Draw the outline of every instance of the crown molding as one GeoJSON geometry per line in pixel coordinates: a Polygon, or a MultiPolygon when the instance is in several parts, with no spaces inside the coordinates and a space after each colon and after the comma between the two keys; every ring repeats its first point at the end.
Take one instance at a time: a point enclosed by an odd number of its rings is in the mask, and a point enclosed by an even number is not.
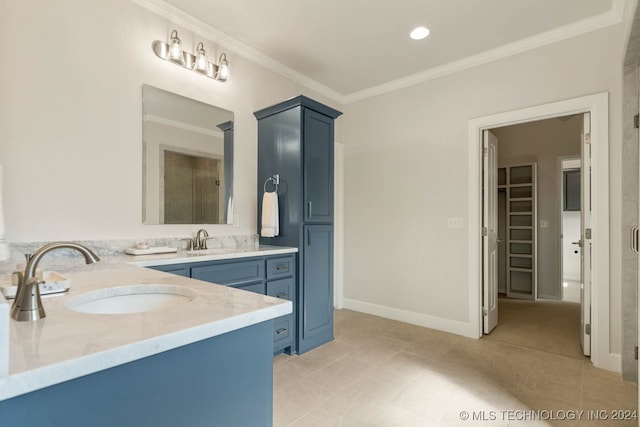
{"type": "Polygon", "coordinates": [[[307,76],[243,43],[162,0],[129,0],[185,29],[217,43],[221,46],[316,92],[344,105],[414,85],[468,69],[513,55],[517,54],[619,23],[633,12],[636,0],[613,0],[610,11],[583,20],[477,54],[373,87],[343,95],[307,76]]]}
{"type": "Polygon", "coordinates": [[[543,33],[538,34],[512,43],[436,67],[380,85],[348,94],[344,97],[347,104],[407,87],[468,69],[510,56],[603,28],[620,23],[626,8],[625,4],[632,0],[612,0],[612,8],[608,12],[543,33]]]}
{"type": "Polygon", "coordinates": [[[164,18],[168,21],[216,43],[221,46],[291,80],[304,86],[341,104],[345,104],[343,95],[274,59],[247,45],[185,12],[162,0],[129,0],[134,3],[164,18]]]}

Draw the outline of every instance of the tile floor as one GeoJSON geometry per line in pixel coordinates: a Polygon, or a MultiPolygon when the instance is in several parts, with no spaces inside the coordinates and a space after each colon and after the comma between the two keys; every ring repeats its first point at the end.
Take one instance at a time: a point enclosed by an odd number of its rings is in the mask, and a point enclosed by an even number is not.
{"type": "Polygon", "coordinates": [[[515,411],[546,410],[555,412],[539,413],[563,418],[562,410],[603,410],[609,418],[612,410],[626,409],[637,410],[637,384],[623,382],[617,374],[594,368],[588,360],[548,352],[490,339],[475,340],[347,310],[337,310],[335,314],[335,341],[300,356],[279,356],[274,359],[274,426],[316,427],[337,426],[517,426],[579,425],[600,426],[617,426],[638,425],[636,421],[614,422],[610,420],[588,421],[585,413],[582,420],[544,421],[520,420],[532,413],[515,411]],[[461,420],[461,411],[467,411],[471,416],[496,419],[485,421],[461,420]]]}

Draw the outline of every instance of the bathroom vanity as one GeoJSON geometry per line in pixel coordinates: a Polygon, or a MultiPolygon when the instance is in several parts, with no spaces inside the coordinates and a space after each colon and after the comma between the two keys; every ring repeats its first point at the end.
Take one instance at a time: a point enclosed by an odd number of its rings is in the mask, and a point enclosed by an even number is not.
{"type": "Polygon", "coordinates": [[[296,248],[246,248],[231,250],[212,250],[195,257],[184,253],[138,257],[121,256],[103,259],[101,263],[66,271],[65,275],[71,280],[71,290],[67,295],[43,298],[47,317],[35,322],[10,322],[10,360],[9,375],[0,379],[0,424],[15,426],[134,426],[142,425],[165,426],[272,426],[272,357],[277,323],[291,314],[293,305],[288,300],[264,295],[279,278],[283,261],[295,257],[296,248]],[[124,289],[146,286],[150,289],[181,288],[189,300],[165,309],[117,314],[97,314],[78,311],[90,295],[118,295],[124,289]],[[227,271],[253,271],[262,279],[254,281],[255,288],[251,293],[236,288],[236,281],[220,286],[201,280],[219,276],[223,264],[246,267],[227,271]],[[170,274],[156,269],[170,270],[177,264],[182,275],[170,274]]]}
{"type": "Polygon", "coordinates": [[[154,266],[149,266],[157,270],[244,290],[289,301],[293,303],[293,312],[273,320],[273,347],[274,355],[283,352],[290,354],[295,353],[293,326],[296,312],[295,308],[296,294],[295,277],[296,267],[295,254],[285,253],[274,255],[213,260],[154,266]]]}

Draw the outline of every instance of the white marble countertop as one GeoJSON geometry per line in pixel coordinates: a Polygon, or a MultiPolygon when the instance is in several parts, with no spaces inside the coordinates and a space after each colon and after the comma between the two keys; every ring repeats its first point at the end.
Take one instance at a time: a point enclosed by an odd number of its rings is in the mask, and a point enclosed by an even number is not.
{"type": "Polygon", "coordinates": [[[101,263],[65,270],[65,275],[72,281],[69,293],[42,297],[47,317],[33,323],[9,320],[9,364],[8,375],[0,379],[0,400],[6,399],[208,338],[272,319],[292,312],[292,302],[139,267],[246,257],[273,255],[298,252],[296,248],[262,247],[258,248],[240,248],[213,250],[205,255],[188,255],[184,253],[140,256],[124,255],[104,258],[101,263]],[[159,284],[185,286],[195,293],[196,297],[189,302],[166,309],[140,313],[111,315],[89,314],[72,311],[67,306],[70,299],[86,292],[134,284],[159,284]]]}
{"type": "Polygon", "coordinates": [[[262,245],[258,247],[247,247],[235,248],[211,249],[203,251],[180,251],[174,253],[155,255],[147,255],[137,256],[127,255],[117,256],[118,260],[122,257],[123,262],[145,267],[208,261],[228,259],[278,255],[283,254],[296,253],[299,249],[290,247],[282,247],[262,245]]]}

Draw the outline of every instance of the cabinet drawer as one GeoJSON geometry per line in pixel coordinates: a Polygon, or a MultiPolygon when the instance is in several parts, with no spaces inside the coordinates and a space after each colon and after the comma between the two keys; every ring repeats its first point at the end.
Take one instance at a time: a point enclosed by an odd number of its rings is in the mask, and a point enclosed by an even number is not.
{"type": "Polygon", "coordinates": [[[266,269],[267,279],[291,276],[295,270],[294,257],[290,256],[285,257],[268,259],[267,258],[266,265],[266,269]]]}
{"type": "Polygon", "coordinates": [[[230,285],[230,287],[256,293],[263,295],[265,294],[265,286],[264,282],[260,282],[256,283],[245,284],[235,285],[230,285]]]}
{"type": "Polygon", "coordinates": [[[264,279],[264,262],[261,260],[253,260],[237,262],[216,264],[205,266],[191,268],[191,277],[197,279],[219,284],[228,285],[237,285],[245,283],[260,281],[264,279]]]}
{"type": "MultiPolygon", "coordinates": [[[[292,319],[291,315],[287,315],[276,319],[274,319],[273,326],[274,350],[280,348],[286,343],[290,341],[292,337],[291,333],[292,323],[292,319]]],[[[288,344],[283,346],[286,347],[288,344]]]]}
{"type": "Polygon", "coordinates": [[[293,292],[294,278],[286,278],[288,279],[283,279],[272,281],[267,282],[266,289],[266,294],[270,296],[286,300],[293,301],[294,296],[293,292]]]}

